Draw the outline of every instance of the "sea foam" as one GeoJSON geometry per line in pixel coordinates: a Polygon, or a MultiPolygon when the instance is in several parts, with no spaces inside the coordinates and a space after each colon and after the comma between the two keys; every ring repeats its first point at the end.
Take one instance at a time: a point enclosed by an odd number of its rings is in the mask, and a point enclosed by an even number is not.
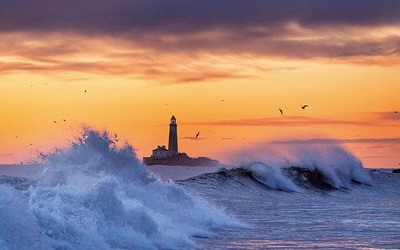
{"type": "Polygon", "coordinates": [[[311,171],[317,170],[322,173],[325,181],[332,187],[338,189],[343,188],[350,189],[353,181],[368,185],[372,185],[372,180],[369,172],[365,170],[360,160],[348,151],[342,147],[333,143],[328,145],[318,145],[297,143],[292,145],[288,144],[275,144],[267,143],[253,148],[234,152],[231,157],[232,163],[239,162],[239,167],[244,167],[252,172],[253,176],[259,181],[272,188],[298,192],[301,191],[290,179],[282,175],[282,169],[294,167],[311,171]]]}
{"type": "Polygon", "coordinates": [[[86,129],[81,137],[66,150],[57,150],[49,154],[41,154],[44,160],[43,169],[33,180],[29,180],[26,189],[17,189],[10,178],[9,184],[1,184],[0,211],[0,249],[119,249],[200,248],[191,237],[209,237],[213,236],[209,229],[213,227],[240,226],[239,222],[224,213],[223,210],[189,193],[172,182],[162,182],[147,171],[146,167],[139,162],[131,146],[127,144],[118,148],[108,133],[86,129]]]}

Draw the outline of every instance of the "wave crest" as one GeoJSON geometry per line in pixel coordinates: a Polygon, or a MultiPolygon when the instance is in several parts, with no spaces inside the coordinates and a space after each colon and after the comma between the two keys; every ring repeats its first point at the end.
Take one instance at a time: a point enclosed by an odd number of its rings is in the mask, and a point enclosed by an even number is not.
{"type": "Polygon", "coordinates": [[[312,171],[316,170],[320,171],[323,176],[325,181],[334,188],[338,189],[343,188],[351,188],[352,181],[368,185],[372,185],[372,180],[368,172],[364,168],[360,160],[342,147],[335,145],[329,145],[299,144],[291,145],[269,144],[267,143],[250,149],[234,153],[231,158],[235,159],[240,162],[239,166],[247,166],[256,163],[263,163],[264,167],[257,167],[257,176],[267,180],[267,175],[274,175],[279,179],[283,178],[277,175],[276,168],[282,169],[294,167],[304,169],[308,171],[312,171]],[[263,175],[261,172],[265,172],[263,175]]]}
{"type": "Polygon", "coordinates": [[[0,200],[1,215],[5,210],[7,217],[15,219],[10,224],[0,224],[0,248],[19,248],[26,249],[30,247],[64,249],[160,249],[199,248],[190,237],[196,236],[209,237],[214,235],[208,230],[212,227],[239,226],[241,224],[227,215],[220,209],[207,202],[188,193],[174,183],[164,183],[150,174],[144,165],[140,164],[131,146],[127,144],[121,147],[116,147],[115,137],[106,132],[102,132],[86,129],[81,137],[66,150],[58,149],[49,154],[42,154],[44,168],[36,177],[35,183],[24,190],[17,189],[18,180],[7,180],[8,185],[0,185],[1,190],[7,193],[0,200]],[[14,228],[18,228],[18,234],[9,234],[14,228]],[[23,235],[27,239],[22,241],[19,235],[23,235]],[[6,197],[15,197],[12,201],[6,197]],[[26,225],[25,229],[17,225],[26,225]]]}

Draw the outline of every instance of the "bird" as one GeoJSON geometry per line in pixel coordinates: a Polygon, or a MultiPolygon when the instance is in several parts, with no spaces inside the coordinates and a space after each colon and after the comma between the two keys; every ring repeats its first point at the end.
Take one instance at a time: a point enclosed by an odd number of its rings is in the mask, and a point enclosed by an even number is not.
{"type": "Polygon", "coordinates": [[[398,113],[396,110],[395,113],[398,113]]]}
{"type": "Polygon", "coordinates": [[[55,123],[57,123],[57,121],[52,121],[55,123]]]}
{"type": "Polygon", "coordinates": [[[66,119],[63,119],[64,122],[66,122],[66,119]]]}
{"type": "Polygon", "coordinates": [[[86,93],[87,91],[88,90],[83,91],[86,93]]]}
{"type": "Polygon", "coordinates": [[[301,107],[304,111],[307,106],[308,108],[308,105],[302,105],[300,104],[301,107]]]}
{"type": "Polygon", "coordinates": [[[279,110],[280,112],[283,116],[283,111],[280,107],[279,110]]]}
{"type": "Polygon", "coordinates": [[[198,132],[195,137],[196,138],[198,138],[199,134],[201,133],[199,132],[198,132]]]}

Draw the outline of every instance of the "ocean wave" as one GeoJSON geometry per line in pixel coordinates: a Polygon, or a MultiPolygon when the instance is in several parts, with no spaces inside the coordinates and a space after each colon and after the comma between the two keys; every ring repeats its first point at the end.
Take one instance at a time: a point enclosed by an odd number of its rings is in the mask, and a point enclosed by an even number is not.
{"type": "Polygon", "coordinates": [[[219,208],[200,198],[190,194],[181,187],[172,182],[162,182],[147,171],[146,167],[139,162],[131,146],[127,144],[118,148],[109,133],[86,129],[81,137],[67,149],[41,155],[44,160],[43,169],[33,180],[8,177],[0,177],[0,222],[0,249],[121,249],[200,248],[191,237],[214,237],[210,229],[216,227],[242,226],[242,224],[225,213],[219,208]]]}
{"type": "Polygon", "coordinates": [[[251,161],[247,163],[242,163],[237,167],[232,167],[229,169],[223,169],[215,173],[203,175],[189,179],[183,182],[207,182],[206,179],[233,179],[236,181],[239,177],[241,185],[250,182],[256,182],[261,184],[270,189],[279,190],[289,192],[303,193],[308,190],[318,190],[327,191],[343,189],[351,189],[355,183],[359,184],[372,185],[372,180],[369,172],[363,168],[362,163],[353,155],[344,149],[337,146],[331,147],[315,149],[314,147],[310,148],[305,147],[300,150],[294,150],[291,154],[287,154],[283,157],[285,160],[278,163],[268,163],[268,160],[262,161],[251,161]]]}

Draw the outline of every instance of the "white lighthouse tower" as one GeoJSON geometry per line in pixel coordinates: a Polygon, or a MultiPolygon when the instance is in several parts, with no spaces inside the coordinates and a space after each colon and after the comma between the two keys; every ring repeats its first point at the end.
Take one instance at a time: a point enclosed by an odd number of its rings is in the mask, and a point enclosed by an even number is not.
{"type": "Polygon", "coordinates": [[[178,146],[177,131],[177,127],[176,120],[175,116],[172,116],[170,121],[170,125],[169,138],[168,150],[171,156],[179,154],[178,153],[178,146]]]}

